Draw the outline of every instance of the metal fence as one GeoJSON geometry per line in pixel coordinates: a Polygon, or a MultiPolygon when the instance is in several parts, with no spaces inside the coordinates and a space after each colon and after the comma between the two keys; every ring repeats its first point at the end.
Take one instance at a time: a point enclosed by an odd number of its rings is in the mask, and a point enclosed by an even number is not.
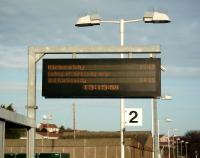
{"type": "MultiPolygon", "coordinates": [[[[36,153],[35,156],[35,158],[70,158],[70,155],[67,153],[36,153]]],[[[26,153],[6,153],[4,156],[4,158],[26,158],[26,153]]]]}

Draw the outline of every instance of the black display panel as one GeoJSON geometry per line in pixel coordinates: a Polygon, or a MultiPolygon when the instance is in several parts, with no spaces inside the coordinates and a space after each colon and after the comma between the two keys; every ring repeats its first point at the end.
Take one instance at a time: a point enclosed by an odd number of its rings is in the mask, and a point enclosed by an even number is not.
{"type": "Polygon", "coordinates": [[[46,98],[122,98],[155,98],[161,95],[161,74],[160,70],[161,62],[159,58],[132,58],[130,59],[43,59],[43,66],[42,89],[42,95],[46,98]]]}

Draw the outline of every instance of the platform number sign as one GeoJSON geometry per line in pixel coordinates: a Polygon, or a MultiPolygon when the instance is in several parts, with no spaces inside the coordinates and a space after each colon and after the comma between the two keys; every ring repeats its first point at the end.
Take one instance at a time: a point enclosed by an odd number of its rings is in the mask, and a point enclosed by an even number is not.
{"type": "Polygon", "coordinates": [[[142,121],[143,117],[142,114],[143,116],[142,112],[143,114],[142,108],[125,108],[125,126],[142,126],[142,121]]]}

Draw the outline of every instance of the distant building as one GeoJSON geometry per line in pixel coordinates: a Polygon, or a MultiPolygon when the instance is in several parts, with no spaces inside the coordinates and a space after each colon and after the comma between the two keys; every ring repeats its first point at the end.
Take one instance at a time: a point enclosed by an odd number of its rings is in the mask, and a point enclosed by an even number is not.
{"type": "Polygon", "coordinates": [[[41,123],[38,125],[36,139],[58,139],[60,137],[59,128],[58,129],[57,125],[48,123],[41,123]]]}
{"type": "Polygon", "coordinates": [[[159,142],[162,143],[167,143],[168,141],[168,136],[164,135],[161,135],[159,139],[159,142]]]}
{"type": "Polygon", "coordinates": [[[44,128],[45,129],[50,133],[54,133],[52,132],[58,133],[59,132],[59,128],[54,124],[40,123],[39,127],[38,127],[41,132],[44,128]]]}
{"type": "Polygon", "coordinates": [[[168,142],[168,136],[164,135],[160,135],[159,140],[160,149],[160,153],[162,157],[168,157],[169,151],[169,146],[170,148],[170,155],[171,153],[172,157],[176,157],[174,156],[178,155],[177,150],[177,143],[181,144],[180,143],[180,140],[184,140],[184,137],[182,136],[170,136],[169,141],[169,145],[168,142]]]}

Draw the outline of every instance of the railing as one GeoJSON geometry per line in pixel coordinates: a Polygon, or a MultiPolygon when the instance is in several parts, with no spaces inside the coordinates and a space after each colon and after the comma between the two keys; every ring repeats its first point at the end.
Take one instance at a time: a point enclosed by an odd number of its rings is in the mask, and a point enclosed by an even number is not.
{"type": "MultiPolygon", "coordinates": [[[[70,158],[70,154],[68,153],[36,153],[35,156],[35,158],[70,158]]],[[[6,153],[4,156],[4,158],[26,158],[26,153],[6,153]]]]}

